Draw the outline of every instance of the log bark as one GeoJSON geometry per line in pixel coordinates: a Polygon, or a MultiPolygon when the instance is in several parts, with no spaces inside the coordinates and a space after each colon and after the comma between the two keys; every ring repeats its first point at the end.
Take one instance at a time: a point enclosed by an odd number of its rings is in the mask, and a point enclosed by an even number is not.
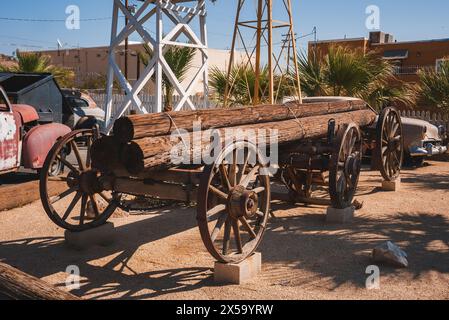
{"type": "MultiPolygon", "coordinates": [[[[231,128],[217,129],[222,137],[226,137],[225,129],[237,129],[249,132],[261,129],[267,129],[267,134],[266,141],[269,143],[272,136],[275,137],[280,145],[291,142],[304,139],[313,139],[325,137],[328,130],[328,123],[331,119],[335,120],[337,126],[341,126],[353,122],[357,124],[361,127],[365,127],[370,125],[375,122],[376,114],[370,110],[356,111],[305,118],[274,122],[253,124],[231,128]]],[[[145,138],[134,141],[123,147],[121,157],[122,163],[131,174],[138,174],[144,171],[170,169],[178,164],[172,162],[172,153],[173,148],[182,144],[181,140],[174,139],[170,136],[164,136],[155,138],[145,138]]],[[[184,142],[188,141],[190,145],[188,152],[192,163],[198,163],[203,153],[210,149],[211,141],[210,132],[201,132],[204,134],[188,133],[183,136],[184,142]],[[194,147],[199,145],[199,149],[194,147]]]]}
{"type": "Polygon", "coordinates": [[[206,130],[212,128],[234,127],[248,124],[281,121],[299,118],[346,112],[367,109],[367,104],[360,100],[326,103],[315,103],[307,104],[289,103],[285,105],[265,105],[254,107],[249,107],[230,109],[219,109],[203,110],[194,112],[189,111],[141,115],[133,115],[119,119],[115,122],[113,130],[114,136],[117,141],[124,143],[143,138],[168,135],[179,129],[193,131],[194,122],[201,121],[201,130],[206,130]]]}
{"type": "Polygon", "coordinates": [[[105,136],[100,139],[96,140],[92,145],[91,149],[92,167],[97,169],[103,172],[111,171],[116,168],[121,167],[120,157],[123,145],[110,136],[105,136]]]}
{"type": "Polygon", "coordinates": [[[56,288],[41,280],[3,263],[0,263],[0,296],[4,296],[10,299],[17,300],[82,300],[79,298],[69,293],[56,288]]]}

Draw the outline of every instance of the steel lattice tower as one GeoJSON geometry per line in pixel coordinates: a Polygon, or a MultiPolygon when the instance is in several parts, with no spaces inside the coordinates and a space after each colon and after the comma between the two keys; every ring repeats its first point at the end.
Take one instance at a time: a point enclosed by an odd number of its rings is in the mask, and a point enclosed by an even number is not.
{"type": "Polygon", "coordinates": [[[231,73],[234,67],[234,58],[238,40],[240,41],[246,57],[246,63],[244,67],[251,66],[255,71],[254,95],[252,98],[253,105],[260,104],[260,81],[262,53],[262,47],[267,46],[267,59],[269,74],[269,84],[268,103],[275,104],[274,75],[277,71],[284,75],[289,69],[293,68],[295,93],[298,99],[302,102],[299,74],[298,71],[298,61],[291,0],[278,0],[282,5],[282,10],[286,10],[285,11],[289,21],[281,21],[273,19],[273,4],[274,0],[256,0],[256,9],[251,8],[256,15],[252,20],[242,19],[242,10],[250,8],[250,0],[238,0],[231,51],[231,57],[228,69],[228,79],[225,92],[225,105],[227,105],[234,84],[231,81],[231,73]],[[280,49],[275,51],[275,45],[273,42],[273,30],[282,29],[286,30],[280,49]],[[254,37],[257,44],[253,47],[244,39],[244,29],[249,29],[254,31],[254,37]],[[287,68],[284,70],[281,65],[281,60],[283,54],[287,54],[287,68]],[[292,67],[289,65],[293,63],[292,67]]]}
{"type": "Polygon", "coordinates": [[[180,96],[180,100],[173,110],[178,111],[186,105],[192,109],[196,109],[190,98],[191,93],[200,79],[203,81],[205,102],[207,105],[208,89],[208,47],[206,23],[206,0],[143,0],[135,12],[126,7],[123,0],[114,0],[111,39],[109,54],[109,66],[107,86],[106,125],[106,133],[110,132],[115,120],[124,115],[132,104],[139,113],[148,113],[138,95],[154,76],[156,89],[155,96],[157,111],[162,113],[163,97],[163,91],[162,76],[166,76],[174,87],[176,92],[180,96]],[[118,46],[132,34],[138,34],[153,52],[153,56],[148,65],[133,85],[127,80],[117,63],[115,53],[118,46]],[[164,58],[164,54],[169,46],[189,47],[199,50],[202,56],[202,63],[189,85],[185,88],[176,77],[164,58]],[[113,87],[114,79],[118,80],[120,87],[126,92],[126,98],[118,111],[113,113],[113,87]],[[119,16],[120,12],[127,18],[128,23],[119,33],[119,16]],[[199,20],[199,35],[195,34],[192,24],[199,20]],[[149,21],[152,17],[156,24],[149,27],[149,21]],[[148,30],[155,31],[150,34],[148,30]],[[171,22],[169,28],[167,22],[171,22]],[[180,37],[188,40],[183,41],[180,37]]]}

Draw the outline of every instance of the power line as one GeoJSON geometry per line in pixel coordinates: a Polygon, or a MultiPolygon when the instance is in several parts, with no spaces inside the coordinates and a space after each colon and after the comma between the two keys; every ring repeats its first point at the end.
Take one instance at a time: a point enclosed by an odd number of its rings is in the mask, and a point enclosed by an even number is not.
{"type": "MultiPolygon", "coordinates": [[[[51,23],[56,22],[58,23],[67,21],[67,19],[40,19],[20,18],[0,17],[0,20],[6,21],[25,22],[38,22],[51,23]]],[[[101,21],[112,20],[112,17],[104,17],[102,18],[90,18],[80,19],[78,20],[82,22],[97,21],[101,21]]]]}

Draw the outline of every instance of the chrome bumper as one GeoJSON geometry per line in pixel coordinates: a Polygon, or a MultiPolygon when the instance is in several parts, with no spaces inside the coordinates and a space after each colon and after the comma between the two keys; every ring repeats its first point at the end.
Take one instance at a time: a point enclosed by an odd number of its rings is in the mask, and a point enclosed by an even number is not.
{"type": "Polygon", "coordinates": [[[410,155],[414,157],[425,156],[430,156],[442,154],[446,153],[448,151],[448,147],[446,146],[436,146],[432,143],[423,143],[424,146],[422,147],[415,146],[410,148],[410,155]]]}

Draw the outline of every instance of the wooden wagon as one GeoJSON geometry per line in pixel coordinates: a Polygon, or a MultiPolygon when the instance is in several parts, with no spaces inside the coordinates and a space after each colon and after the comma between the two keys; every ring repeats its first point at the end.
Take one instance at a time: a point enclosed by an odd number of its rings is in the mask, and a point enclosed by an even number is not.
{"type": "Polygon", "coordinates": [[[312,203],[344,208],[352,205],[357,188],[364,150],[374,149],[373,154],[384,179],[393,180],[400,174],[403,150],[401,117],[395,109],[387,108],[379,115],[360,99],[313,102],[301,105],[293,103],[280,106],[265,106],[236,109],[225,109],[128,117],[117,120],[113,136],[102,136],[98,129],[74,131],[63,138],[51,151],[41,175],[40,188],[42,202],[46,212],[53,222],[64,229],[79,232],[105,224],[117,208],[125,209],[124,195],[140,196],[196,203],[198,224],[202,239],[209,253],[220,262],[231,263],[242,261],[257,250],[265,231],[270,213],[272,181],[283,183],[289,190],[290,200],[294,203],[312,203]],[[219,141],[223,147],[219,153],[214,155],[212,163],[191,165],[174,165],[167,159],[173,142],[167,132],[187,128],[187,135],[191,134],[192,120],[203,119],[201,129],[234,127],[240,129],[278,129],[279,156],[278,171],[274,176],[265,154],[258,145],[247,139],[235,139],[229,142],[219,141]],[[55,197],[49,197],[48,183],[52,178],[67,184],[67,191],[55,197]],[[65,173],[57,178],[48,174],[56,160],[65,164],[65,173]],[[327,185],[329,199],[313,199],[313,193],[317,185],[321,187],[327,185]]]}

